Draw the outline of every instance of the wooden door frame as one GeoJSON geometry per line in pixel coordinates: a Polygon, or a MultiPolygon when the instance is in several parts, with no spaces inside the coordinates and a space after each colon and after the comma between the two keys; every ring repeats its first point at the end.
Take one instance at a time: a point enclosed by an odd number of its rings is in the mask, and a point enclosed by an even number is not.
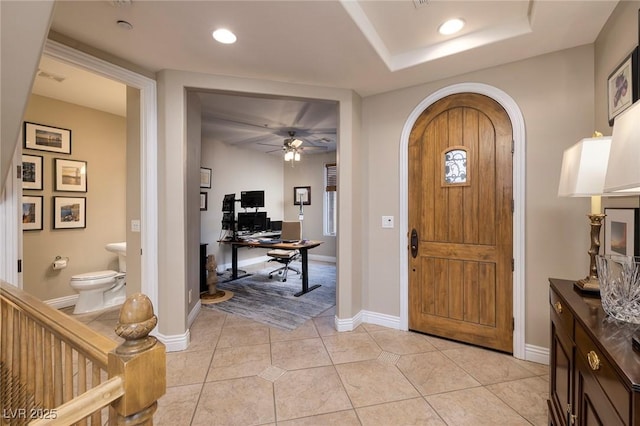
{"type": "Polygon", "coordinates": [[[400,248],[400,328],[408,331],[408,289],[409,285],[408,272],[408,253],[407,248],[409,244],[408,233],[408,151],[409,137],[415,122],[425,109],[442,98],[453,94],[466,93],[477,93],[490,97],[501,105],[506,111],[512,123],[514,144],[513,173],[514,212],[513,217],[513,255],[515,263],[515,268],[513,274],[513,311],[514,321],[513,344],[513,356],[525,360],[525,209],[525,133],[524,120],[521,112],[515,101],[507,94],[498,88],[480,83],[460,83],[443,88],[430,95],[417,105],[406,121],[402,131],[400,145],[400,218],[399,222],[400,248]]]}

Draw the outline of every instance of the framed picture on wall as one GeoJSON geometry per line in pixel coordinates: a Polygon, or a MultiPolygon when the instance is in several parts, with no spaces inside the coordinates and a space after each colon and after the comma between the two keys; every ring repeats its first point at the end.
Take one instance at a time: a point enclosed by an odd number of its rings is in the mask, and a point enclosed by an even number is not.
{"type": "Polygon", "coordinates": [[[605,208],[604,231],[604,255],[611,255],[636,256],[640,255],[640,230],[639,228],[640,208],[605,208]]]}
{"type": "Polygon", "coordinates": [[[640,82],[639,80],[640,76],[638,70],[638,48],[637,46],[609,76],[607,84],[608,112],[609,125],[613,126],[615,117],[624,111],[634,103],[639,98],[640,82]]]}
{"type": "Polygon", "coordinates": [[[22,225],[23,231],[39,230],[43,230],[43,196],[22,196],[22,225]]]}
{"type": "Polygon", "coordinates": [[[310,193],[311,189],[310,186],[305,186],[303,187],[294,187],[294,205],[311,205],[311,197],[310,193]]]}
{"type": "Polygon", "coordinates": [[[23,154],[22,157],[22,189],[27,190],[43,190],[43,156],[23,154]]]}
{"type": "Polygon", "coordinates": [[[71,130],[28,122],[24,122],[24,148],[29,149],[67,154],[71,154],[71,130]]]}
{"type": "Polygon", "coordinates": [[[87,192],[87,161],[70,160],[57,158],[55,160],[55,191],[78,192],[87,192]]]}
{"type": "Polygon", "coordinates": [[[53,229],[67,229],[86,228],[86,197],[53,197],[53,229]]]}
{"type": "Polygon", "coordinates": [[[200,192],[200,209],[201,211],[205,211],[207,210],[208,200],[208,194],[205,192],[200,192]]]}
{"type": "Polygon", "coordinates": [[[206,188],[210,189],[212,186],[212,169],[208,168],[202,168],[201,166],[200,171],[200,188],[206,188]]]}

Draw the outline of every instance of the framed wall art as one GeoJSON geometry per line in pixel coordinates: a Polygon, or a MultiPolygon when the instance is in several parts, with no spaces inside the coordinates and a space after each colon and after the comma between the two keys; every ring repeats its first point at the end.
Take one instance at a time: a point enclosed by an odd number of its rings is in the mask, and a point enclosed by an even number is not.
{"type": "Polygon", "coordinates": [[[294,205],[311,205],[311,190],[310,186],[305,186],[303,187],[294,187],[294,205]]]}
{"type": "Polygon", "coordinates": [[[43,230],[43,196],[32,196],[28,195],[22,197],[22,226],[24,231],[39,230],[43,230]]]}
{"type": "Polygon", "coordinates": [[[212,186],[212,169],[208,168],[202,168],[201,166],[200,171],[200,188],[206,188],[210,189],[212,186]]]}
{"type": "Polygon", "coordinates": [[[206,211],[208,206],[208,194],[205,192],[200,192],[200,210],[202,211],[206,211]]]}
{"type": "Polygon", "coordinates": [[[56,158],[55,161],[55,191],[78,192],[87,192],[87,161],[71,160],[56,158]]]}
{"type": "Polygon", "coordinates": [[[24,154],[22,156],[22,189],[27,190],[43,190],[43,156],[24,154]]]}
{"type": "Polygon", "coordinates": [[[608,111],[609,125],[613,126],[615,117],[624,111],[636,101],[639,97],[640,83],[638,69],[638,47],[636,47],[613,72],[609,75],[607,85],[608,111]]]}
{"type": "Polygon", "coordinates": [[[86,228],[86,197],[58,197],[53,197],[53,229],[65,229],[86,228]]]}
{"type": "Polygon", "coordinates": [[[604,255],[638,256],[640,253],[640,233],[639,224],[640,208],[605,208],[604,231],[604,255]]]}
{"type": "Polygon", "coordinates": [[[67,154],[71,154],[71,130],[38,124],[29,122],[24,122],[24,148],[28,149],[53,152],[67,154]]]}

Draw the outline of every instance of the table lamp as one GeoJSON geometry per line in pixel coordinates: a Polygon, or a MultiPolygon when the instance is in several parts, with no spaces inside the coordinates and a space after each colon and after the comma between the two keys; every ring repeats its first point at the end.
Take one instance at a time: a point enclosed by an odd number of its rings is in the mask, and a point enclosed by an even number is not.
{"type": "Polygon", "coordinates": [[[587,277],[576,282],[576,286],[587,292],[599,292],[599,283],[596,262],[600,247],[600,232],[603,220],[605,216],[602,212],[601,203],[601,197],[604,191],[604,185],[612,137],[595,137],[583,139],[564,151],[558,194],[561,197],[591,197],[591,212],[588,216],[591,230],[590,236],[591,244],[588,253],[590,257],[590,265],[587,277]]]}

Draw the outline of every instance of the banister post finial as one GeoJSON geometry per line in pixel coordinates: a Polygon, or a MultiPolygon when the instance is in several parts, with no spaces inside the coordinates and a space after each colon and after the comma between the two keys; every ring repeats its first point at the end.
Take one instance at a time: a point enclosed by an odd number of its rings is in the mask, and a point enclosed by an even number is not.
{"type": "Polygon", "coordinates": [[[157,323],[157,318],[154,314],[152,303],[146,295],[137,293],[128,297],[121,308],[118,322],[115,331],[125,341],[109,354],[108,369],[109,377],[120,375],[124,377],[125,394],[111,405],[117,415],[117,424],[138,425],[151,425],[153,415],[157,406],[157,400],[166,392],[166,355],[165,346],[154,337],[149,335],[157,323]]]}

